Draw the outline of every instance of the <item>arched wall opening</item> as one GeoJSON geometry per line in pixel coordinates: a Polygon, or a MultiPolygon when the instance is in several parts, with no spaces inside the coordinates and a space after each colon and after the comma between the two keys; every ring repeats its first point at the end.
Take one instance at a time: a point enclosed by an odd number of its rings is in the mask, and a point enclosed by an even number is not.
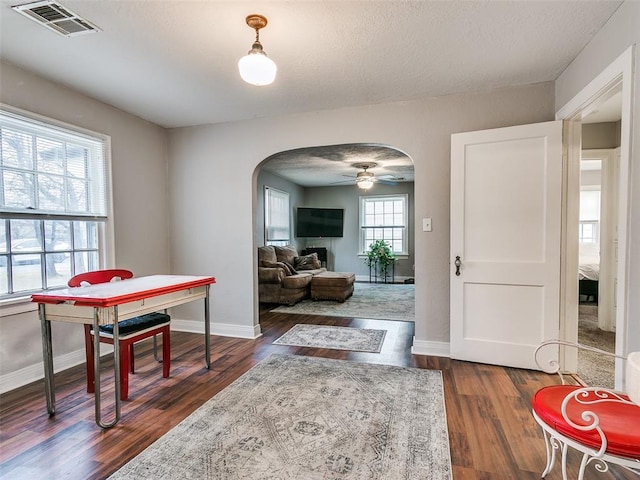
{"type": "MultiPolygon", "coordinates": [[[[326,248],[327,254],[326,266],[329,270],[355,273],[357,281],[368,281],[369,271],[361,254],[363,240],[360,236],[360,205],[361,197],[397,195],[407,196],[406,228],[403,233],[406,237],[406,250],[399,254],[394,267],[393,282],[400,283],[414,278],[415,230],[414,164],[410,156],[394,146],[369,143],[350,143],[292,149],[270,155],[257,165],[254,174],[255,182],[254,235],[256,248],[267,244],[279,244],[269,239],[265,229],[265,190],[268,188],[289,200],[289,218],[290,232],[288,240],[279,242],[293,245],[300,252],[308,248],[326,248]],[[305,237],[297,231],[297,211],[299,207],[343,210],[343,227],[341,236],[321,237],[305,237]],[[364,170],[373,177],[373,186],[366,190],[356,186],[364,170]]],[[[260,302],[258,285],[254,292],[256,303],[260,302]]],[[[259,261],[256,256],[256,270],[259,261]]]]}

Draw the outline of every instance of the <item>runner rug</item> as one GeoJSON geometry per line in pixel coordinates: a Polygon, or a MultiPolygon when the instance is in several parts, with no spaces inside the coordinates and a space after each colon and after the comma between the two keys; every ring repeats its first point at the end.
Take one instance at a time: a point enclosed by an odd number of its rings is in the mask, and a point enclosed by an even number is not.
{"type": "Polygon", "coordinates": [[[386,330],[367,329],[348,327],[304,324],[297,324],[285,334],[272,343],[274,344],[343,350],[380,353],[386,332],[386,330]]]}
{"type": "Polygon", "coordinates": [[[321,300],[315,301],[308,299],[291,306],[280,306],[271,311],[280,313],[332,316],[407,321],[413,322],[415,318],[415,284],[374,284],[355,282],[353,295],[343,303],[329,300],[321,300]]]}
{"type": "Polygon", "coordinates": [[[114,480],[167,479],[206,479],[225,480],[248,479],[310,480],[315,479],[351,480],[452,479],[441,371],[357,363],[348,361],[289,355],[271,355],[214,397],[110,477],[114,480]]]}

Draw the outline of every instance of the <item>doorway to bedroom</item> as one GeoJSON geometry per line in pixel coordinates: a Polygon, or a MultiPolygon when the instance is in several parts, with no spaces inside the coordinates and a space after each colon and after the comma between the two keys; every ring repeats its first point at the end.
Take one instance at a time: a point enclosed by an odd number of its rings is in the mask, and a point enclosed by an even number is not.
{"type": "MultiPolygon", "coordinates": [[[[605,331],[613,334],[614,340],[611,349],[615,349],[615,358],[605,374],[607,381],[599,380],[588,382],[597,386],[608,386],[613,378],[615,389],[624,389],[624,356],[627,352],[627,338],[631,327],[627,312],[629,263],[629,210],[630,186],[629,182],[632,114],[633,55],[632,49],[628,49],[585,86],[583,90],[557,112],[556,118],[565,120],[565,133],[568,145],[566,159],[567,173],[563,212],[565,216],[563,249],[560,338],[572,342],[579,341],[579,310],[590,315],[595,328],[597,341],[601,341],[605,331]],[[588,160],[600,160],[600,217],[595,217],[597,230],[593,231],[593,218],[580,217],[580,195],[582,178],[580,161],[583,156],[588,160]],[[586,240],[596,245],[595,263],[597,274],[597,290],[593,284],[591,293],[596,293],[597,297],[577,289],[579,268],[580,247],[586,240]],[[599,124],[609,124],[609,136],[614,138],[612,143],[602,144],[603,130],[599,124]],[[605,151],[605,155],[593,156],[590,150],[605,151]],[[610,119],[599,118],[609,110],[610,119]],[[606,193],[607,188],[617,194],[606,193]]],[[[589,365],[584,358],[579,358],[579,349],[567,348],[560,351],[561,366],[567,372],[577,373],[580,378],[588,376],[585,370],[589,365]]],[[[593,161],[590,168],[597,169],[598,163],[593,161]]],[[[583,335],[580,341],[589,346],[583,335]]]]}
{"type": "MultiPolygon", "coordinates": [[[[616,318],[615,293],[617,278],[617,266],[616,249],[617,243],[616,214],[617,210],[620,131],[620,109],[615,96],[609,109],[600,109],[594,118],[583,118],[582,135],[583,146],[580,163],[580,194],[578,235],[579,247],[579,295],[578,318],[578,343],[615,354],[615,326],[616,318]]],[[[578,353],[578,375],[586,384],[614,388],[614,359],[580,349],[578,353]]]]}

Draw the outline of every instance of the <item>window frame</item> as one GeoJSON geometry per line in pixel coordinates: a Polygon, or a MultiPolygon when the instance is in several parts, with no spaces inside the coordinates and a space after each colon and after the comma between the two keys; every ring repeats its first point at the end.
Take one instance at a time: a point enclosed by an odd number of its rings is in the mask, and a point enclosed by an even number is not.
{"type": "Polygon", "coordinates": [[[600,221],[602,205],[602,190],[601,185],[584,185],[580,187],[580,203],[579,222],[578,239],[580,244],[587,245],[598,245],[600,242],[600,221]],[[583,193],[596,193],[598,208],[595,216],[587,216],[583,215],[582,205],[583,201],[583,193]],[[585,226],[592,226],[594,233],[593,237],[588,237],[589,239],[593,239],[593,241],[586,241],[583,230],[585,226]]]}
{"type": "MultiPolygon", "coordinates": [[[[103,196],[103,214],[79,212],[66,212],[38,211],[3,206],[0,215],[0,221],[7,225],[12,220],[31,220],[39,222],[37,228],[43,231],[45,221],[64,221],[70,223],[70,228],[74,228],[73,222],[93,222],[97,223],[96,248],[99,268],[111,268],[115,263],[111,162],[111,140],[110,136],[5,104],[0,102],[0,111],[14,117],[60,132],[62,136],[74,135],[99,141],[102,146],[102,183],[99,187],[103,196]]],[[[0,304],[3,308],[2,316],[34,310],[36,305],[30,303],[30,295],[45,288],[30,289],[11,293],[0,293],[0,304]]],[[[40,256],[40,265],[41,287],[46,285],[45,256],[47,247],[43,244],[41,249],[32,253],[40,256]]],[[[76,253],[95,249],[75,248],[73,244],[63,251],[72,256],[76,253]]],[[[7,243],[7,262],[10,266],[12,260],[8,259],[10,253],[9,230],[4,238],[0,240],[7,243]]],[[[50,290],[62,288],[67,284],[60,286],[53,286],[45,289],[50,290]]],[[[74,271],[74,261],[70,260],[71,275],[74,271]]],[[[11,275],[8,271],[7,282],[11,280],[11,275]]],[[[35,164],[32,170],[37,173],[35,164]]]]}
{"type": "Polygon", "coordinates": [[[373,228],[403,228],[402,243],[402,251],[398,252],[394,251],[396,258],[403,258],[409,256],[409,194],[386,194],[384,195],[364,195],[359,197],[359,256],[365,256],[368,249],[368,245],[366,245],[366,230],[373,228]],[[397,201],[399,200],[403,202],[403,225],[387,225],[365,226],[365,205],[371,201],[397,201]]]}
{"type": "Polygon", "coordinates": [[[291,217],[290,196],[289,192],[281,190],[265,185],[264,190],[264,245],[266,246],[270,245],[285,246],[291,244],[291,217]],[[277,196],[281,196],[284,200],[286,204],[283,212],[279,212],[282,217],[286,217],[286,222],[287,238],[270,238],[269,220],[275,214],[271,208],[271,204],[270,199],[272,195],[268,192],[272,192],[277,196]]]}

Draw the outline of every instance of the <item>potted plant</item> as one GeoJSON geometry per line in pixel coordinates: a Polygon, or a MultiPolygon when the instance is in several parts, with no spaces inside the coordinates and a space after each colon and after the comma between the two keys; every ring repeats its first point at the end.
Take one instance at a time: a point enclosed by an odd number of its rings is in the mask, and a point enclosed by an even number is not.
{"type": "Polygon", "coordinates": [[[365,264],[371,269],[379,269],[382,277],[386,280],[388,268],[395,260],[395,255],[391,249],[390,244],[383,240],[377,240],[370,244],[364,260],[365,264]]]}

